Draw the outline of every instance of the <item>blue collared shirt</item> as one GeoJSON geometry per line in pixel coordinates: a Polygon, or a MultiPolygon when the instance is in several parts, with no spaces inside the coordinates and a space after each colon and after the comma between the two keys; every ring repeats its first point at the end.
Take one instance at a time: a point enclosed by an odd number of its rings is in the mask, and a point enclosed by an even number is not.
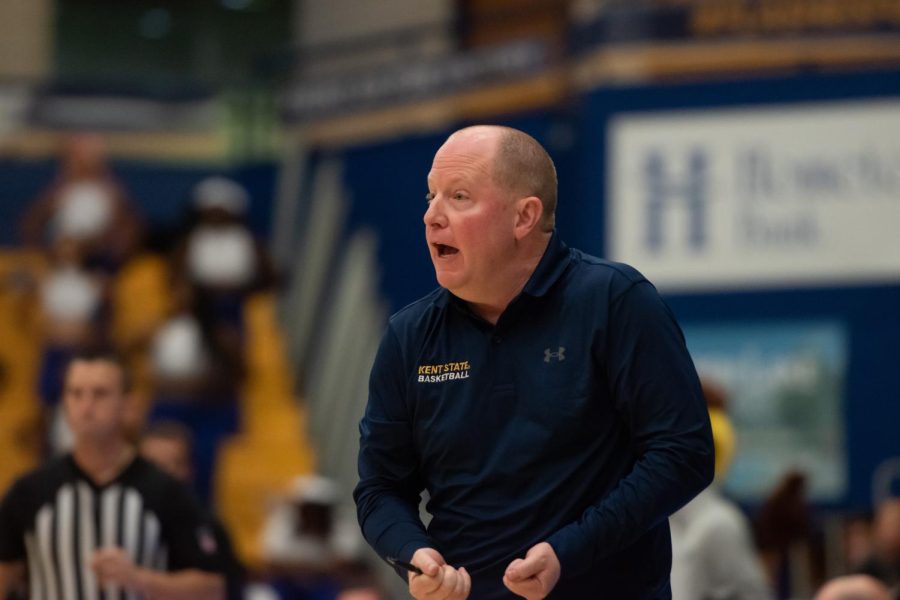
{"type": "Polygon", "coordinates": [[[435,547],[453,567],[466,567],[473,577],[472,598],[513,598],[501,581],[506,566],[538,542],[549,541],[561,562],[561,579],[551,598],[668,598],[671,550],[667,517],[709,484],[713,474],[713,448],[708,418],[697,376],[677,322],[652,285],[630,266],[598,259],[565,246],[554,232],[545,254],[520,295],[507,308],[494,326],[472,313],[464,302],[440,288],[392,316],[371,371],[368,407],[360,424],[359,483],[354,493],[363,534],[379,554],[408,560],[418,547],[435,547]],[[427,508],[433,517],[426,531],[418,515],[419,494],[426,488],[431,496],[427,508]]]}

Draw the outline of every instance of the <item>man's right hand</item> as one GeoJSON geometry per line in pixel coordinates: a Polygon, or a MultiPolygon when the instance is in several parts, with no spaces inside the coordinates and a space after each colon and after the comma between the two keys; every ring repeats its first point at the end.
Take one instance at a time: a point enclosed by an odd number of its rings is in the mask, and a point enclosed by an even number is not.
{"type": "Polygon", "coordinates": [[[456,569],[447,564],[439,552],[431,548],[419,548],[410,561],[424,572],[420,575],[410,572],[408,576],[410,594],[417,600],[464,600],[468,597],[471,587],[471,579],[464,567],[456,569]]]}

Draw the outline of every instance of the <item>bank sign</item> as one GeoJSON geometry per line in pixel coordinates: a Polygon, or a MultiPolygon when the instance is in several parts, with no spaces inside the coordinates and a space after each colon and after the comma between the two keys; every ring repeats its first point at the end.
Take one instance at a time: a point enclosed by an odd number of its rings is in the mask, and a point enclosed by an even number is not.
{"type": "Polygon", "coordinates": [[[629,114],[615,116],[608,129],[607,250],[612,259],[632,264],[664,290],[679,290],[900,281],[900,99],[874,102],[811,104],[777,107],[629,114]]]}

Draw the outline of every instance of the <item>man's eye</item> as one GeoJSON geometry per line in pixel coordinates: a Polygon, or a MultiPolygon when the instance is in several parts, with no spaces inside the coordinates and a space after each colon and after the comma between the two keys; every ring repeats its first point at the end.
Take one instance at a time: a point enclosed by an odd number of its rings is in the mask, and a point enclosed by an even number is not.
{"type": "Polygon", "coordinates": [[[459,193],[455,193],[453,196],[454,200],[462,200],[466,199],[466,198],[465,194],[459,193]]]}
{"type": "Polygon", "coordinates": [[[430,204],[430,202],[434,199],[435,195],[435,194],[430,192],[425,194],[425,198],[426,204],[430,204]]]}

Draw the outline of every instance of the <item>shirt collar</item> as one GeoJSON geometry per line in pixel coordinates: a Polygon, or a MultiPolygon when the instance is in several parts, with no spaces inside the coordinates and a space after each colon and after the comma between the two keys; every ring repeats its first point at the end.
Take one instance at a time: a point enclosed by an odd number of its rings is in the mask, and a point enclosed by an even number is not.
{"type": "Polygon", "coordinates": [[[98,484],[89,474],[80,467],[74,458],[74,453],[70,451],[65,455],[65,459],[71,469],[82,479],[89,483],[92,488],[99,489],[105,489],[119,482],[125,477],[127,473],[134,469],[138,463],[142,461],[140,455],[135,452],[128,462],[124,465],[114,477],[108,481],[102,484],[98,484]]]}
{"type": "Polygon", "coordinates": [[[559,236],[555,229],[540,261],[523,289],[523,293],[535,297],[543,297],[561,276],[571,261],[569,249],[559,236]]]}
{"type": "MultiPolygon", "coordinates": [[[[523,293],[533,297],[543,297],[553,285],[561,276],[571,261],[569,248],[560,238],[558,233],[555,229],[542,257],[523,289],[523,293]]],[[[464,301],[457,298],[447,289],[443,289],[433,303],[438,308],[444,308],[452,299],[457,301],[461,306],[465,305],[464,301]]]]}

